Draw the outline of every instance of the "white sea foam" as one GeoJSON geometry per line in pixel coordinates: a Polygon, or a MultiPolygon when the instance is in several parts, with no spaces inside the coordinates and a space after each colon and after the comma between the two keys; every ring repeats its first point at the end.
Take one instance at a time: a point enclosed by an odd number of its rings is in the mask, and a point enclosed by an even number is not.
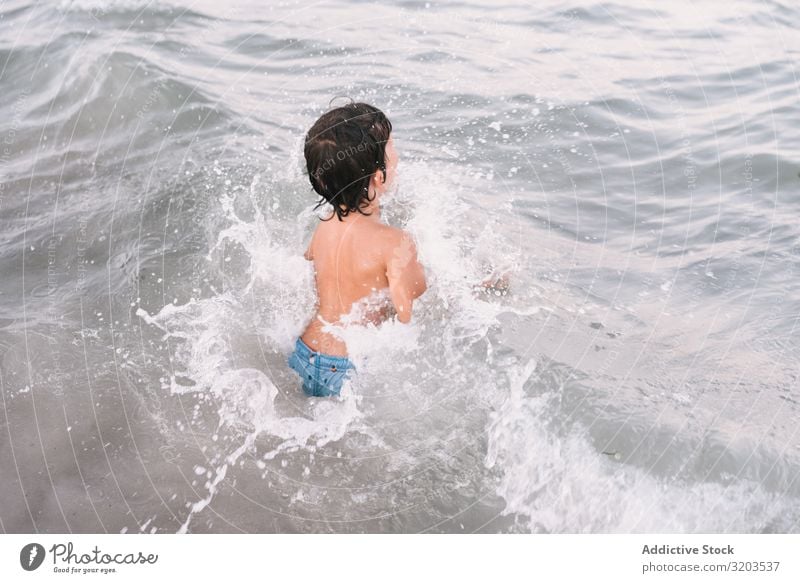
{"type": "Polygon", "coordinates": [[[497,492],[505,501],[504,513],[516,516],[527,529],[537,532],[746,532],[780,528],[782,521],[796,520],[796,508],[782,496],[766,491],[760,484],[741,478],[729,484],[660,479],[638,468],[620,463],[594,449],[579,426],[561,435],[551,427],[550,420],[562,413],[558,405],[560,396],[557,390],[528,394],[524,386],[536,383],[535,360],[524,365],[507,369],[510,390],[502,406],[491,415],[486,465],[498,474],[497,492]]]}

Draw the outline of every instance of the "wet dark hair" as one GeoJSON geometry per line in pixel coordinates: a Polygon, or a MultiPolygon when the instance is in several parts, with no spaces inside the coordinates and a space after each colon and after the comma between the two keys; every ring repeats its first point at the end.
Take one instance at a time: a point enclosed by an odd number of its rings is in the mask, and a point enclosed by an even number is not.
{"type": "Polygon", "coordinates": [[[384,183],[386,179],[385,149],[392,130],[392,125],[382,111],[368,104],[352,102],[328,111],[317,120],[306,135],[304,151],[311,186],[322,198],[314,208],[318,208],[327,202],[331,204],[339,220],[353,212],[358,212],[366,216],[371,214],[363,211],[373,199],[369,199],[369,181],[377,170],[382,170],[384,183]]]}

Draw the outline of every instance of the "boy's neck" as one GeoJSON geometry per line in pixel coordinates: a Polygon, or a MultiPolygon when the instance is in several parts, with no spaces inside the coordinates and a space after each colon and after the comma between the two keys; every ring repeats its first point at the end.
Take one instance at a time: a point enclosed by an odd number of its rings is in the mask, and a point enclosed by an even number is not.
{"type": "Polygon", "coordinates": [[[342,219],[345,223],[349,220],[372,220],[377,222],[381,222],[381,212],[380,205],[373,201],[369,206],[363,209],[363,213],[357,212],[352,212],[347,216],[342,219]],[[363,214],[365,213],[369,213],[369,215],[363,214]]]}
{"type": "Polygon", "coordinates": [[[370,213],[370,215],[364,218],[370,219],[376,221],[380,221],[381,217],[381,212],[380,205],[373,203],[368,207],[365,211],[370,213]]]}

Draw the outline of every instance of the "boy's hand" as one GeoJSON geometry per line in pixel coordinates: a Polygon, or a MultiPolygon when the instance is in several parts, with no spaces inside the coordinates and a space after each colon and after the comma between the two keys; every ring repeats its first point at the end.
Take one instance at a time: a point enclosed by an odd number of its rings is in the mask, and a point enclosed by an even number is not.
{"type": "Polygon", "coordinates": [[[498,276],[494,274],[473,287],[473,291],[477,294],[482,294],[498,296],[504,296],[508,294],[510,290],[510,280],[509,273],[505,272],[498,276]]]}

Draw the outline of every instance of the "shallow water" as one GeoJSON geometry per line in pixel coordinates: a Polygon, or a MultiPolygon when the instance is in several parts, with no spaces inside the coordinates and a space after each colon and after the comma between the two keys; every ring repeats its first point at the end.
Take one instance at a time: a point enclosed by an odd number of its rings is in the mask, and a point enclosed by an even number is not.
{"type": "Polygon", "coordinates": [[[83,0],[46,7],[25,2],[0,2],[1,119],[0,262],[0,527],[4,532],[800,532],[800,458],[798,365],[800,152],[797,9],[781,2],[642,3],[636,8],[597,2],[463,2],[311,3],[161,4],[83,0]],[[347,343],[361,371],[339,400],[308,400],[284,360],[315,306],[312,271],[302,255],[316,219],[301,156],[303,134],[337,94],[373,103],[390,116],[401,161],[398,193],[385,206],[385,221],[413,232],[430,282],[411,323],[347,329],[347,343]],[[474,295],[472,286],[493,270],[512,273],[509,295],[474,295]]]}

